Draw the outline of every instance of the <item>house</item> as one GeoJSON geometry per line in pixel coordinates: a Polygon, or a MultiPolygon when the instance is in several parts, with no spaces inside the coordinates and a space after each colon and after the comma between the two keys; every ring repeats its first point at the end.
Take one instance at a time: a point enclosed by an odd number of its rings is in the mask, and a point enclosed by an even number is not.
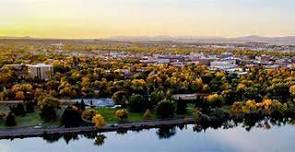
{"type": "Polygon", "coordinates": [[[51,65],[40,63],[42,64],[30,65],[32,64],[28,65],[27,64],[29,76],[32,78],[34,78],[42,80],[47,80],[52,76],[53,72],[53,66],[51,65]]]}

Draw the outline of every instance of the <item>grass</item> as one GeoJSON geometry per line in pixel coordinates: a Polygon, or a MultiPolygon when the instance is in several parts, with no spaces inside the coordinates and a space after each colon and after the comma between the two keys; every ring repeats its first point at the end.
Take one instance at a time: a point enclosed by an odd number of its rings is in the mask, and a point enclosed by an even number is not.
{"type": "MultiPolygon", "coordinates": [[[[41,124],[41,125],[43,128],[54,127],[58,127],[59,125],[59,121],[47,122],[46,123],[40,118],[39,113],[40,112],[36,112],[32,113],[28,113],[24,116],[16,116],[16,119],[17,125],[13,127],[24,127],[35,126],[41,124]]],[[[105,108],[95,108],[96,111],[102,115],[107,123],[117,123],[121,121],[115,116],[115,111],[119,109],[105,108]]],[[[144,113],[137,113],[129,112],[128,115],[128,121],[131,122],[137,122],[146,120],[143,118],[144,113]]],[[[191,116],[194,108],[194,104],[188,104],[187,109],[187,114],[186,112],[185,116],[191,116]]],[[[0,120],[0,129],[8,128],[10,127],[5,126],[5,124],[4,120],[0,120]]],[[[152,116],[151,120],[153,120],[157,119],[157,116],[156,116],[154,111],[150,111],[152,112],[152,116]]],[[[5,110],[3,109],[2,109],[3,111],[5,110]]],[[[1,106],[0,108],[1,110],[1,106]]]]}
{"type": "MultiPolygon", "coordinates": [[[[59,125],[59,121],[44,122],[40,117],[39,113],[37,112],[33,112],[35,113],[27,113],[23,116],[16,116],[16,121],[17,125],[15,126],[13,126],[13,128],[18,127],[28,127],[33,126],[40,125],[44,128],[53,127],[58,127],[59,125]]],[[[4,120],[0,120],[0,129],[9,128],[11,128],[6,126],[5,127],[5,122],[4,120]]]]}
{"type": "MultiPolygon", "coordinates": [[[[33,113],[28,113],[24,116],[16,116],[16,119],[17,125],[13,127],[24,127],[38,125],[38,124],[43,122],[40,118],[39,114],[35,112],[33,113]]],[[[1,129],[5,128],[9,128],[10,127],[6,127],[5,124],[4,120],[1,120],[0,123],[0,127],[1,129]]]]}
{"type": "MultiPolygon", "coordinates": [[[[119,120],[115,115],[115,111],[118,109],[106,108],[96,108],[96,111],[102,115],[107,123],[118,123],[119,121],[119,120]]],[[[129,112],[128,115],[128,121],[130,122],[134,122],[143,121],[144,119],[143,117],[144,113],[137,113],[129,112]]],[[[152,115],[152,119],[155,119],[156,117],[153,113],[152,115]]]]}

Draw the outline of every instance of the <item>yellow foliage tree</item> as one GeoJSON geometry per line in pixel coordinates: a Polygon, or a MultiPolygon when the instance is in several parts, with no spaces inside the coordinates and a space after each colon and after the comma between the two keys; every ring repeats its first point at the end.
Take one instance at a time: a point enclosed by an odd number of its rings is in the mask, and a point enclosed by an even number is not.
{"type": "Polygon", "coordinates": [[[290,86],[289,91],[293,97],[294,95],[295,97],[295,85],[291,85],[293,86],[290,86]]]}
{"type": "Polygon", "coordinates": [[[128,117],[128,111],[125,109],[120,109],[116,111],[115,114],[117,118],[121,120],[129,118],[128,117]]]}
{"type": "Polygon", "coordinates": [[[100,114],[96,114],[92,119],[92,121],[95,125],[95,127],[100,128],[104,126],[105,126],[106,123],[105,122],[104,117],[100,114]]]}

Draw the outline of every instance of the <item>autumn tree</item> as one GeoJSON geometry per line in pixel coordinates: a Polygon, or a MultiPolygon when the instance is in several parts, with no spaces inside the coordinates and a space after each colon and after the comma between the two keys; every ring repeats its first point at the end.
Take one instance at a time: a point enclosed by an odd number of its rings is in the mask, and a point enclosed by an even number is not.
{"type": "Polygon", "coordinates": [[[57,118],[57,109],[61,108],[60,107],[60,101],[57,99],[53,97],[47,96],[49,97],[46,97],[40,101],[38,101],[38,106],[40,110],[41,113],[40,114],[41,118],[45,120],[45,121],[49,121],[56,120],[57,118]]]}

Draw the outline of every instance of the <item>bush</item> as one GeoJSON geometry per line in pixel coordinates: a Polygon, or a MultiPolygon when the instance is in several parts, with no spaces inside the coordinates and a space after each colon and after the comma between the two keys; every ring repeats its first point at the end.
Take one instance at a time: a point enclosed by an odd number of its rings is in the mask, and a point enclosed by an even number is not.
{"type": "Polygon", "coordinates": [[[61,123],[65,125],[66,128],[71,127],[75,127],[80,126],[80,125],[82,121],[81,116],[81,112],[77,107],[73,106],[68,106],[64,111],[61,118],[61,123]]]}
{"type": "Polygon", "coordinates": [[[128,111],[125,109],[120,109],[115,112],[116,117],[120,120],[123,120],[128,118],[128,111]]]}
{"type": "Polygon", "coordinates": [[[16,126],[16,124],[15,115],[11,112],[9,112],[6,118],[5,125],[11,127],[12,126],[16,126]]]}
{"type": "Polygon", "coordinates": [[[92,121],[92,119],[96,114],[97,113],[96,110],[92,109],[86,109],[86,110],[82,112],[82,119],[89,120],[87,121],[92,121]]]}
{"type": "Polygon", "coordinates": [[[169,118],[174,116],[175,112],[175,107],[173,102],[169,100],[164,100],[160,102],[159,102],[156,109],[157,115],[161,118],[169,118]]]}

